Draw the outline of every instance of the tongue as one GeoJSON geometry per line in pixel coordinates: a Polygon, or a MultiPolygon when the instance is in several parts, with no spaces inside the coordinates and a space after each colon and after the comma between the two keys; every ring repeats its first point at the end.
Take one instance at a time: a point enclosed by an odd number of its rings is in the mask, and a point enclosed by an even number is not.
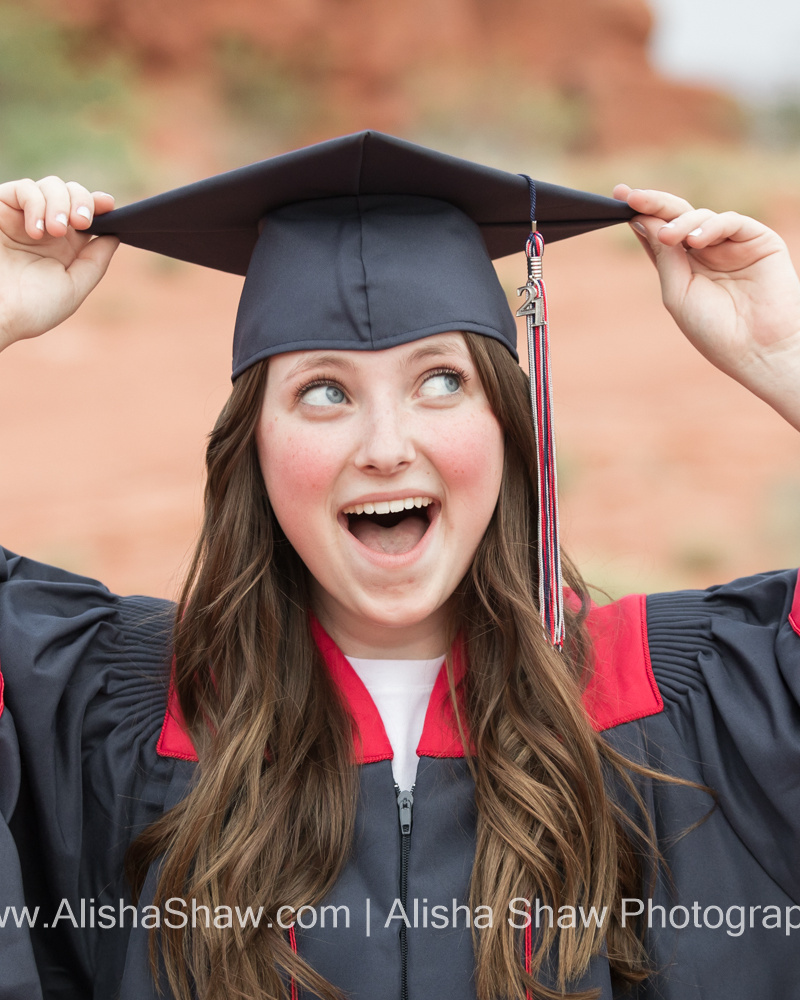
{"type": "Polygon", "coordinates": [[[403,554],[411,550],[420,541],[428,526],[428,519],[410,514],[393,527],[384,527],[365,517],[355,518],[350,530],[361,543],[372,550],[388,554],[403,554]]]}

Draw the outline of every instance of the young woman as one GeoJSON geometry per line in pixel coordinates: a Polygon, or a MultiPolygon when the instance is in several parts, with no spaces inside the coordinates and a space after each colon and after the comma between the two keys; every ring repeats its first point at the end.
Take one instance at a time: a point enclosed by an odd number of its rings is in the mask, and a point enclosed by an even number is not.
{"type": "MultiPolygon", "coordinates": [[[[266,208],[252,172],[188,189],[108,217],[107,229],[135,242],[222,267],[246,228],[252,257],[237,324],[233,392],[209,440],[205,521],[179,604],[114,596],[97,583],[5,553],[0,564],[0,657],[7,701],[0,728],[4,783],[0,840],[7,905],[41,907],[33,927],[5,919],[0,997],[204,998],[599,996],[738,998],[792,994],[800,970],[797,844],[800,836],[800,608],[795,573],[770,574],[707,591],[632,598],[589,611],[580,577],[567,566],[566,639],[560,651],[544,635],[539,608],[537,452],[526,379],[512,356],[514,324],[486,256],[504,222],[434,183],[374,165],[365,152],[434,157],[369,135],[346,147],[357,169],[344,170],[341,140],[278,163],[293,192],[266,208]],[[258,203],[247,226],[221,221],[237,213],[242,184],[258,203]]],[[[614,193],[659,271],[665,302],[685,334],[709,359],[800,427],[800,287],[781,239],[751,218],[694,209],[671,194],[618,187],[614,193]]],[[[84,231],[113,206],[109,197],[49,178],[0,185],[0,346],[46,332],[74,311],[103,275],[117,242],[84,231]]],[[[528,181],[475,168],[504,198],[527,207],[528,181]]],[[[542,218],[556,202],[583,197],[540,186],[542,218]]],[[[452,160],[449,179],[473,169],[452,160]]]]}

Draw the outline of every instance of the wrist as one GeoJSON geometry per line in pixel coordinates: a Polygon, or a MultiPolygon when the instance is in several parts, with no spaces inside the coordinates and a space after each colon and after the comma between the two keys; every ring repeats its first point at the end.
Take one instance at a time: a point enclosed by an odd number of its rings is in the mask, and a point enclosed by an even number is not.
{"type": "Polygon", "coordinates": [[[729,373],[746,388],[763,400],[800,432],[800,332],[785,339],[778,345],[751,353],[737,370],[729,373]]]}

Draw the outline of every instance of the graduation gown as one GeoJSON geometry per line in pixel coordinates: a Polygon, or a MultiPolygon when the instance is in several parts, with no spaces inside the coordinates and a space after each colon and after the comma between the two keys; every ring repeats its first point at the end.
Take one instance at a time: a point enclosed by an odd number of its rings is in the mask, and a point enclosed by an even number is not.
{"type": "MultiPolygon", "coordinates": [[[[800,978],[800,595],[794,571],[760,575],[713,589],[628,598],[591,613],[597,667],[584,699],[594,726],[622,753],[657,769],[716,789],[717,806],[700,789],[642,781],[642,792],[673,879],[660,879],[651,898],[627,901],[630,915],[643,907],[654,974],[631,994],[639,1000],[751,1000],[755,996],[791,996],[800,978]]],[[[33,927],[0,926],[0,1000],[63,1000],[155,1000],[142,917],[153,896],[154,872],[147,878],[137,912],[131,905],[121,872],[125,848],[138,833],[187,794],[197,764],[169,690],[171,607],[167,601],[112,595],[101,584],[0,551],[0,663],[6,686],[0,729],[0,909],[24,904],[39,910],[33,927]]],[[[411,813],[399,810],[391,773],[391,751],[380,717],[360,680],[330,638],[317,628],[314,635],[360,729],[360,792],[353,852],[328,900],[299,916],[293,936],[298,952],[355,1000],[396,1000],[402,996],[465,999],[474,995],[472,946],[466,906],[474,849],[475,815],[472,783],[454,726],[443,673],[436,681],[418,750],[420,760],[411,813]]],[[[602,954],[577,988],[598,987],[604,1000],[617,996],[602,954]]],[[[514,911],[491,917],[524,921],[525,907],[516,903],[514,911]]],[[[532,901],[532,913],[541,921],[552,919],[532,901]]]]}

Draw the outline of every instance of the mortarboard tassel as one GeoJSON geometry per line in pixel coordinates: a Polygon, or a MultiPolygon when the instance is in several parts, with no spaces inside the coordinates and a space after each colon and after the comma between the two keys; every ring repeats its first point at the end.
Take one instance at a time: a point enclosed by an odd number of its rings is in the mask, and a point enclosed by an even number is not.
{"type": "Polygon", "coordinates": [[[552,388],[549,349],[547,299],[542,273],[543,239],[536,222],[536,190],[534,181],[528,176],[531,204],[531,232],[526,245],[528,279],[526,284],[517,290],[518,295],[527,294],[527,299],[515,314],[526,319],[528,350],[530,394],[537,448],[539,513],[538,522],[539,603],[542,623],[547,637],[554,647],[561,649],[564,641],[564,610],[562,573],[560,549],[555,444],[552,422],[552,388]]]}

